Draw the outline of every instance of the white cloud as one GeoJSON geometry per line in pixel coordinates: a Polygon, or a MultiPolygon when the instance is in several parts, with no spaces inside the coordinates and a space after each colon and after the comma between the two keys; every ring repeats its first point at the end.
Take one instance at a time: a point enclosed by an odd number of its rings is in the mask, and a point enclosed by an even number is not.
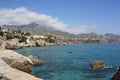
{"type": "Polygon", "coordinates": [[[95,29],[96,26],[95,25],[89,26],[71,27],[73,28],[71,28],[67,25],[69,24],[66,24],[58,19],[59,18],[54,18],[50,16],[43,14],[41,14],[31,11],[24,7],[20,7],[22,8],[12,9],[8,9],[4,8],[0,9],[0,22],[1,26],[3,24],[16,25],[20,25],[29,24],[34,22],[39,24],[43,23],[41,24],[44,24],[55,27],[57,29],[58,29],[72,33],[85,33],[95,29]]]}
{"type": "Polygon", "coordinates": [[[39,14],[35,12],[33,12],[29,10],[24,7],[20,7],[22,8],[12,9],[0,9],[0,19],[1,17],[0,22],[1,26],[2,24],[17,25],[29,24],[33,22],[38,23],[38,24],[41,23],[49,25],[57,28],[61,28],[66,26],[68,25],[63,23],[63,22],[56,18],[54,18],[50,16],[43,14],[39,14]]]}

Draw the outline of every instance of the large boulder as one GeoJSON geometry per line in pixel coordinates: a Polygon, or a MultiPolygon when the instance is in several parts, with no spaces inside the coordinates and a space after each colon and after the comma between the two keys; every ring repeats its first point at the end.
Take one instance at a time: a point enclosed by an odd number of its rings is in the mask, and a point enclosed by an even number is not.
{"type": "Polygon", "coordinates": [[[43,65],[43,61],[34,57],[31,55],[29,55],[28,58],[33,62],[33,66],[43,65]]]}
{"type": "Polygon", "coordinates": [[[45,46],[46,42],[44,40],[38,39],[40,40],[36,40],[36,46],[45,46]]]}
{"type": "Polygon", "coordinates": [[[31,75],[27,73],[20,71],[16,69],[11,68],[8,64],[6,64],[0,57],[0,80],[44,80],[39,78],[38,78],[31,75]]]}
{"type": "Polygon", "coordinates": [[[111,80],[120,80],[120,66],[112,76],[111,80]]]}
{"type": "Polygon", "coordinates": [[[15,68],[22,71],[29,73],[33,72],[32,71],[32,67],[33,63],[32,62],[29,58],[19,54],[17,52],[10,50],[0,50],[0,58],[2,59],[9,65],[13,68],[15,68]]]}
{"type": "Polygon", "coordinates": [[[92,69],[104,69],[105,65],[102,61],[95,61],[90,64],[92,69]]]}

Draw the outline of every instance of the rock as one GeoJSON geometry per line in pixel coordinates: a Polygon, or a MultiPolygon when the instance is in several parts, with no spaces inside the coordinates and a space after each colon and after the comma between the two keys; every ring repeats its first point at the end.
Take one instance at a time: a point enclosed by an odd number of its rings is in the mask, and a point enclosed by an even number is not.
{"type": "Polygon", "coordinates": [[[7,41],[6,40],[6,44],[5,48],[8,49],[14,49],[26,47],[36,46],[36,45],[35,41],[31,41],[28,43],[25,42],[19,43],[19,39],[15,38],[7,41]]]}
{"type": "Polygon", "coordinates": [[[31,46],[36,46],[36,42],[32,40],[31,40],[29,44],[31,46]]]}
{"type": "Polygon", "coordinates": [[[35,58],[31,55],[29,55],[28,58],[33,62],[33,66],[43,65],[43,61],[39,59],[35,58]]]}
{"type": "Polygon", "coordinates": [[[22,71],[29,73],[33,72],[32,71],[32,67],[33,63],[32,62],[29,58],[19,54],[17,52],[10,50],[0,50],[0,58],[2,59],[9,65],[13,68],[15,68],[22,71]]]}
{"type": "Polygon", "coordinates": [[[36,46],[45,46],[46,42],[44,40],[38,39],[40,40],[36,40],[36,46]]]}
{"type": "Polygon", "coordinates": [[[16,69],[11,68],[8,64],[6,64],[0,57],[0,80],[44,80],[39,78],[38,78],[31,75],[27,73],[20,71],[16,69]]]}
{"type": "Polygon", "coordinates": [[[6,38],[4,36],[0,36],[0,49],[5,49],[6,42],[6,38]]]}
{"type": "Polygon", "coordinates": [[[111,79],[112,80],[120,80],[120,66],[113,75],[111,79]]]}
{"type": "Polygon", "coordinates": [[[102,61],[95,61],[90,64],[92,69],[104,69],[105,65],[102,61]]]}
{"type": "Polygon", "coordinates": [[[0,49],[5,49],[6,41],[2,40],[0,40],[0,49]]]}
{"type": "Polygon", "coordinates": [[[19,45],[19,40],[16,38],[6,41],[6,45],[5,48],[8,49],[14,49],[23,47],[19,45]]]}

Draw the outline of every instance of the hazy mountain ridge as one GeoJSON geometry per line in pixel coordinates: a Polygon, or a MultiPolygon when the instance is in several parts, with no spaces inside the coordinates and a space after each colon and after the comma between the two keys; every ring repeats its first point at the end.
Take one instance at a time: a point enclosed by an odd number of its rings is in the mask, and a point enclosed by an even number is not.
{"type": "Polygon", "coordinates": [[[14,30],[20,29],[24,31],[28,31],[32,33],[32,34],[43,35],[51,35],[55,36],[59,38],[78,38],[93,39],[97,39],[102,40],[100,39],[104,40],[103,39],[108,41],[108,43],[120,43],[120,35],[113,34],[109,33],[107,33],[103,35],[95,33],[90,33],[82,34],[78,34],[78,35],[62,31],[58,30],[53,27],[46,25],[42,24],[30,23],[32,24],[24,25],[19,25],[21,26],[13,25],[4,25],[0,26],[5,29],[6,29],[10,28],[8,29],[12,30],[16,29],[14,30]]]}
{"type": "Polygon", "coordinates": [[[20,29],[24,31],[28,31],[32,33],[32,34],[43,35],[52,35],[62,37],[73,37],[77,35],[70,33],[58,30],[53,27],[46,25],[42,24],[30,23],[32,24],[18,26],[16,25],[2,25],[1,27],[5,29],[9,29],[8,28],[12,30],[15,30],[20,29]]]}
{"type": "Polygon", "coordinates": [[[120,35],[110,33],[106,33],[105,36],[109,43],[120,43],[120,35]]]}
{"type": "Polygon", "coordinates": [[[77,36],[81,38],[85,38],[92,39],[90,38],[97,39],[105,38],[105,36],[100,34],[95,33],[91,32],[93,33],[80,34],[77,36]]]}

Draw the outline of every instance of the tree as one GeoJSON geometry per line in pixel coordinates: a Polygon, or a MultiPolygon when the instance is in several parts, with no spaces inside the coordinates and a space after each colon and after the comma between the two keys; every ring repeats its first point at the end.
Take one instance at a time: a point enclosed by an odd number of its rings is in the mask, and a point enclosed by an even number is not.
{"type": "Polygon", "coordinates": [[[0,30],[0,36],[3,36],[4,34],[4,32],[0,30]]]}
{"type": "Polygon", "coordinates": [[[3,36],[4,35],[4,31],[3,33],[1,26],[0,29],[0,36],[3,36]]]}
{"type": "Polygon", "coordinates": [[[7,33],[6,37],[7,39],[11,39],[15,38],[15,34],[11,33],[7,33]]]}
{"type": "Polygon", "coordinates": [[[19,28],[17,32],[21,34],[22,32],[19,28]]]}
{"type": "Polygon", "coordinates": [[[26,36],[23,36],[21,37],[19,42],[21,43],[22,42],[26,42],[27,38],[26,36]]]}
{"type": "Polygon", "coordinates": [[[55,37],[51,36],[53,35],[48,35],[48,42],[51,43],[55,43],[55,39],[56,41],[55,37]]]}
{"type": "Polygon", "coordinates": [[[28,36],[32,35],[28,32],[24,35],[28,36]]]}
{"type": "Polygon", "coordinates": [[[0,31],[2,31],[2,28],[0,26],[0,31]]]}

